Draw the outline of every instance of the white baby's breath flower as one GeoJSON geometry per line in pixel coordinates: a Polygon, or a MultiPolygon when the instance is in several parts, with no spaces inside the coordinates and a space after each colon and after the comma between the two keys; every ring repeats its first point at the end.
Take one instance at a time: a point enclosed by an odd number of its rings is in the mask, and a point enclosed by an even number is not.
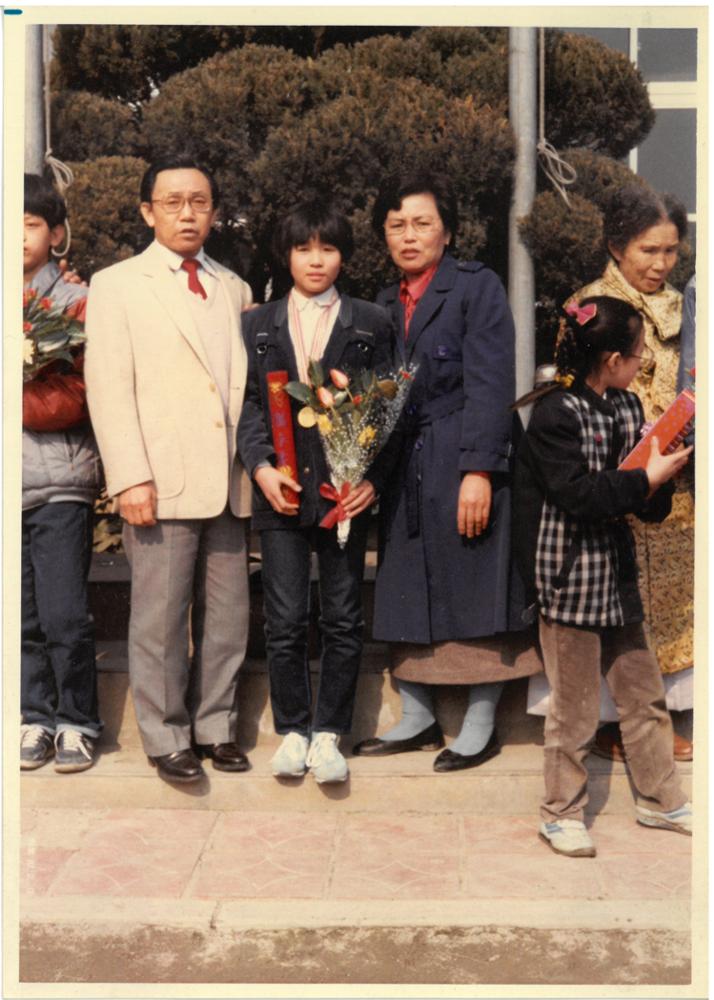
{"type": "Polygon", "coordinates": [[[35,352],[34,343],[30,338],[24,338],[23,345],[23,363],[29,364],[33,362],[35,352]]]}

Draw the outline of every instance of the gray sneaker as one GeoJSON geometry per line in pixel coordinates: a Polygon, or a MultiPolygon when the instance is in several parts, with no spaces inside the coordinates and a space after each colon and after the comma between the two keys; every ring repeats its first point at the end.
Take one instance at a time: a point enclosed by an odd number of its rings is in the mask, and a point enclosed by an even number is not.
{"type": "Polygon", "coordinates": [[[578,820],[570,819],[562,819],[554,822],[542,822],[539,831],[539,837],[557,853],[570,857],[596,857],[596,848],[588,833],[584,823],[578,820]]]}
{"type": "Polygon", "coordinates": [[[692,836],[693,815],[691,802],[686,802],[683,806],[668,812],[662,812],[648,809],[640,805],[636,805],[636,816],[637,822],[643,825],[661,829],[666,829],[681,833],[687,836],[692,836]]]}
{"type": "Polygon", "coordinates": [[[299,777],[305,774],[306,766],[306,757],[308,749],[308,739],[298,732],[292,731],[285,735],[280,746],[270,761],[272,773],[275,777],[299,777]]]}
{"type": "Polygon", "coordinates": [[[307,756],[306,763],[318,783],[344,782],[350,773],[345,759],[337,747],[338,735],[330,732],[318,732],[313,735],[307,756]]]}
{"type": "Polygon", "coordinates": [[[75,730],[63,730],[55,736],[55,771],[63,773],[67,773],[80,771],[90,768],[94,762],[94,756],[95,740],[87,735],[75,730]]]}
{"type": "Polygon", "coordinates": [[[22,724],[21,729],[20,764],[21,769],[34,769],[41,766],[54,756],[55,751],[54,742],[54,735],[48,730],[37,724],[22,724]]]}

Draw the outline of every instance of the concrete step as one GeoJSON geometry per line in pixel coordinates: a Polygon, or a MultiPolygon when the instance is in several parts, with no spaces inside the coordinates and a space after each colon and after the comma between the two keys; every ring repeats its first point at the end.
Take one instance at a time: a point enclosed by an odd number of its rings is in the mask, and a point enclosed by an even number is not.
{"type": "MultiPolygon", "coordinates": [[[[261,741],[248,751],[253,770],[240,774],[218,772],[207,762],[205,780],[195,785],[176,786],[160,780],[139,746],[104,747],[94,768],[77,775],[56,774],[51,765],[21,775],[22,807],[65,808],[164,808],[226,810],[317,812],[328,809],[343,812],[380,812],[387,806],[395,813],[452,813],[491,816],[537,815],[543,789],[542,747],[534,743],[506,744],[499,755],[479,767],[451,774],[435,774],[432,768],[435,752],[418,752],[371,759],[349,756],[350,777],[344,785],[318,786],[309,773],[301,779],[274,779],[268,765],[275,748],[274,741],[261,741]]],[[[591,813],[633,813],[633,793],[625,767],[590,755],[588,761],[591,813]]],[[[680,765],[687,789],[691,791],[691,764],[680,765]]]]}
{"type": "MultiPolygon", "coordinates": [[[[386,644],[366,643],[357,691],[351,738],[353,743],[383,732],[398,722],[401,713],[399,695],[389,672],[389,653],[386,644]]],[[[106,745],[141,746],[128,681],[127,646],[123,641],[104,641],[98,647],[100,713],[105,724],[102,742],[106,745]]],[[[258,742],[273,745],[280,741],[274,730],[270,704],[268,675],[265,660],[248,659],[241,669],[238,688],[239,722],[238,738],[242,746],[253,747],[258,742]]],[[[499,706],[497,719],[501,739],[507,742],[536,743],[542,740],[543,719],[526,714],[527,679],[507,684],[499,706]]],[[[447,739],[458,734],[466,704],[466,687],[445,685],[435,688],[435,708],[447,739]]],[[[313,659],[310,664],[313,692],[317,689],[319,662],[313,659]]]]}

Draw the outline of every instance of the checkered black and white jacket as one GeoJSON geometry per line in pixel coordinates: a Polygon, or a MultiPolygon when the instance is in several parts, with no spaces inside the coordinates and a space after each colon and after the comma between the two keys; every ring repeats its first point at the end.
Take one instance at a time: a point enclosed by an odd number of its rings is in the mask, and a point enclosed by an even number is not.
{"type": "Polygon", "coordinates": [[[542,615],[549,621],[589,627],[620,625],[644,619],[637,583],[634,541],[624,515],[632,512],[645,520],[662,520],[670,512],[672,487],[668,484],[647,501],[649,485],[645,470],[618,471],[616,467],[636,443],[644,418],[641,403],[634,393],[610,388],[603,397],[582,383],[569,390],[557,389],[543,397],[536,406],[518,453],[514,482],[514,514],[513,541],[520,570],[542,615]]]}

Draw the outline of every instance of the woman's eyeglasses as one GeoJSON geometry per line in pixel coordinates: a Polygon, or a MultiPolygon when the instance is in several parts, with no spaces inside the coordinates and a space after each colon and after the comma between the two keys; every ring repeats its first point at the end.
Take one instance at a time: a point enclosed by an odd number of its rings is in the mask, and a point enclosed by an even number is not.
{"type": "Polygon", "coordinates": [[[436,227],[437,223],[433,220],[418,220],[408,223],[404,221],[397,221],[385,223],[384,229],[387,236],[400,236],[404,234],[409,226],[410,226],[417,235],[424,235],[430,232],[436,227]]]}

